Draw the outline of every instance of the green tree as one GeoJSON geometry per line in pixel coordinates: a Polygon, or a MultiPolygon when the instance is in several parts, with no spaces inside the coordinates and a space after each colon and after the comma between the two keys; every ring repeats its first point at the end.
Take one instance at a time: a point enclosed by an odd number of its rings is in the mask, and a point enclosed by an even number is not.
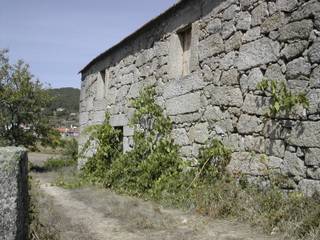
{"type": "Polygon", "coordinates": [[[35,80],[33,75],[29,72],[29,66],[20,59],[16,64],[12,65],[9,63],[8,50],[0,50],[0,145],[12,145],[16,146],[20,145],[28,147],[35,146],[36,142],[40,141],[44,143],[50,143],[58,137],[55,131],[49,126],[49,121],[44,112],[51,100],[47,92],[44,90],[42,85],[39,80],[35,80]]]}

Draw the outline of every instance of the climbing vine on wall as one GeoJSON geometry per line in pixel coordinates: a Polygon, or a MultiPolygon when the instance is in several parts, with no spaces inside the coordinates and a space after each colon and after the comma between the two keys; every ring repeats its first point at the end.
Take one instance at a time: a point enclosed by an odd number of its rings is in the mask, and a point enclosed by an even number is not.
{"type": "Polygon", "coordinates": [[[288,114],[292,113],[295,107],[300,105],[306,108],[309,106],[309,102],[307,98],[305,93],[294,93],[288,89],[286,84],[284,81],[268,80],[264,80],[257,85],[258,89],[264,92],[266,96],[271,96],[271,101],[267,115],[269,117],[277,117],[280,113],[288,114]]]}

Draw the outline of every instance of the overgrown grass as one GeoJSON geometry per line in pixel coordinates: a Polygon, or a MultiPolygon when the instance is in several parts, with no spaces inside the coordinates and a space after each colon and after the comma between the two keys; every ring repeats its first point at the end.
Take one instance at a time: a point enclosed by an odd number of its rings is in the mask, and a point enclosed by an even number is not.
{"type": "MultiPolygon", "coordinates": [[[[27,239],[32,240],[60,240],[60,235],[58,229],[55,228],[53,224],[46,223],[46,222],[41,219],[40,209],[43,208],[41,201],[41,194],[38,189],[39,189],[38,183],[35,181],[30,177],[29,178],[29,216],[28,214],[29,222],[29,235],[27,239]]],[[[50,212],[50,208],[49,203],[46,202],[46,208],[48,212],[50,212]]]]}

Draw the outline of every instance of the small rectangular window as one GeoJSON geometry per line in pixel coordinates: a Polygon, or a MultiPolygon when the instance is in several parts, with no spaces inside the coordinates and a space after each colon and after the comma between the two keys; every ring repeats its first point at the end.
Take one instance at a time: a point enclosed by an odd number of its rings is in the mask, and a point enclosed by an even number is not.
{"type": "Polygon", "coordinates": [[[179,37],[181,45],[182,53],[182,73],[181,71],[182,76],[184,76],[190,74],[190,67],[191,49],[191,37],[192,35],[190,26],[179,33],[179,37]]]}

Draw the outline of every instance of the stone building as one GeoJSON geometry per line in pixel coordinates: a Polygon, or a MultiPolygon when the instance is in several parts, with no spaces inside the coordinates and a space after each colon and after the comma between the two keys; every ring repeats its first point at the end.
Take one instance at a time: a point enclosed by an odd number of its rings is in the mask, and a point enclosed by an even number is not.
{"type": "Polygon", "coordinates": [[[127,125],[134,112],[130,102],[139,95],[139,90],[148,85],[156,84],[157,100],[174,123],[172,135],[176,143],[181,145],[181,153],[187,160],[197,156],[199,149],[208,139],[219,138],[233,150],[232,159],[228,169],[235,173],[241,172],[250,178],[263,177],[272,172],[280,172],[289,178],[284,188],[289,189],[299,189],[310,195],[320,190],[320,1],[313,0],[182,0],[123,40],[91,61],[81,72],[82,76],[80,107],[80,124],[82,130],[89,125],[103,122],[106,110],[111,114],[110,124],[123,130],[123,144],[126,151],[132,147],[132,138],[133,130],[127,125]],[[299,109],[289,116],[282,116],[276,120],[263,120],[271,99],[257,89],[257,84],[263,79],[284,80],[293,91],[306,93],[310,103],[309,109],[299,109]]]}

